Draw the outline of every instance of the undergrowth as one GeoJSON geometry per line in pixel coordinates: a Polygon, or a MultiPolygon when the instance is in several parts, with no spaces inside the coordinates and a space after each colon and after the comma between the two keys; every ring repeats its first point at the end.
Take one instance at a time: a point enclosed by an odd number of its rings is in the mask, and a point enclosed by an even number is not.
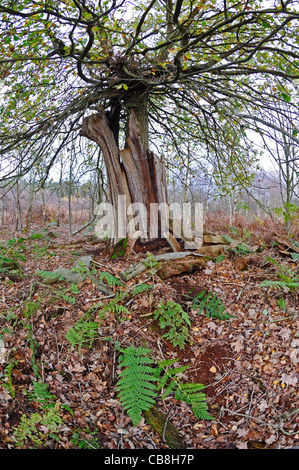
{"type": "Polygon", "coordinates": [[[176,399],[188,403],[191,407],[194,414],[198,419],[204,419],[208,420],[213,419],[207,410],[206,395],[201,391],[205,388],[203,384],[183,383],[179,377],[188,367],[180,367],[169,369],[166,367],[173,364],[174,360],[157,362],[150,357],[151,352],[148,348],[139,347],[135,348],[132,346],[125,349],[121,349],[121,354],[119,359],[119,363],[121,370],[116,388],[118,391],[118,397],[133,422],[133,426],[137,426],[141,420],[143,411],[147,411],[154,406],[159,396],[158,392],[165,388],[161,398],[164,399],[173,392],[176,399]]]}
{"type": "MultiPolygon", "coordinates": [[[[204,384],[186,382],[186,372],[189,366],[179,366],[174,358],[157,361],[150,349],[141,347],[121,348],[112,336],[101,336],[101,328],[108,315],[114,315],[116,321],[123,322],[128,320],[131,314],[130,305],[137,296],[153,296],[154,283],[148,284],[144,282],[128,286],[116,276],[106,271],[100,272],[79,264],[74,270],[80,274],[97,276],[100,281],[111,288],[113,295],[106,300],[95,303],[67,330],[65,337],[69,344],[70,351],[77,349],[80,355],[84,349],[91,349],[96,341],[107,341],[120,353],[119,360],[120,373],[116,386],[117,396],[135,426],[139,424],[143,412],[156,405],[158,400],[164,400],[171,396],[176,400],[187,403],[197,419],[209,420],[214,419],[209,415],[204,384]]],[[[18,327],[27,328],[26,343],[31,352],[31,383],[27,390],[23,387],[22,392],[34,407],[35,411],[30,415],[24,414],[15,428],[13,435],[16,446],[20,448],[37,448],[46,446],[46,440],[59,440],[59,430],[64,425],[63,418],[65,407],[42,380],[41,373],[42,365],[37,355],[38,345],[35,337],[33,325],[43,309],[43,300],[51,298],[51,303],[61,300],[69,304],[75,305],[80,295],[80,285],[69,282],[62,275],[58,280],[66,283],[62,286],[44,286],[45,298],[42,300],[42,293],[19,304],[19,313],[6,312],[7,321],[11,323],[11,332],[16,332],[18,327]]],[[[189,315],[178,302],[166,301],[158,305],[153,304],[152,314],[162,331],[161,336],[175,347],[183,349],[190,340],[191,321],[193,312],[189,315]]],[[[222,301],[217,295],[210,292],[202,291],[193,298],[192,309],[209,317],[224,320],[232,318],[222,301]]],[[[280,264],[275,259],[266,259],[276,266],[279,280],[264,280],[261,286],[279,289],[288,292],[295,292],[299,287],[299,276],[292,270],[280,264]]],[[[20,263],[25,260],[26,248],[24,239],[13,239],[8,243],[0,246],[0,275],[6,269],[5,262],[10,261],[12,267],[19,269],[20,263]]],[[[11,355],[5,366],[1,382],[11,397],[15,398],[14,372],[20,367],[19,360],[11,355]]],[[[95,438],[86,439],[82,430],[73,430],[71,442],[81,448],[94,448],[98,446],[95,438]]],[[[146,262],[152,282],[156,274],[157,262],[149,253],[146,262]]],[[[47,271],[39,271],[48,279],[57,279],[57,275],[47,271]]],[[[237,247],[237,254],[248,254],[246,244],[237,247]]],[[[38,235],[31,240],[39,239],[44,235],[38,235]]],[[[284,306],[281,299],[279,305],[284,306]]],[[[21,268],[18,272],[22,274],[21,268]]],[[[219,257],[218,262],[223,258],[219,257]]]]}
{"type": "Polygon", "coordinates": [[[226,308],[222,301],[218,298],[217,294],[207,293],[207,295],[205,291],[202,291],[195,296],[193,300],[192,307],[194,309],[198,309],[198,314],[200,314],[204,311],[207,317],[217,318],[221,320],[227,320],[233,317],[226,312],[226,308]]]}
{"type": "Polygon", "coordinates": [[[171,342],[175,347],[177,346],[181,349],[183,349],[190,336],[189,329],[191,326],[191,324],[189,316],[177,302],[167,301],[165,304],[163,303],[155,310],[153,315],[155,319],[158,319],[160,328],[167,331],[161,336],[163,337],[171,342]]]}
{"type": "Polygon", "coordinates": [[[280,279],[281,280],[265,280],[259,285],[262,287],[266,287],[274,289],[282,290],[286,292],[295,292],[299,290],[299,275],[291,269],[279,263],[274,259],[268,256],[265,261],[269,262],[277,267],[277,273],[280,279]]]}

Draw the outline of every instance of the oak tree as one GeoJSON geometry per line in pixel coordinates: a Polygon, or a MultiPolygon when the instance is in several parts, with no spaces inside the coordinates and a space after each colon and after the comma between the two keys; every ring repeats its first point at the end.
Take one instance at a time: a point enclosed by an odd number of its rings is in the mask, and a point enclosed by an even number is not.
{"type": "MultiPolygon", "coordinates": [[[[292,80],[299,77],[299,47],[297,43],[299,13],[296,0],[148,0],[132,2],[128,0],[63,0],[58,2],[51,0],[2,0],[0,6],[0,77],[2,85],[0,105],[1,121],[0,137],[3,179],[26,174],[35,166],[42,166],[45,177],[63,150],[74,141],[80,151],[84,137],[93,142],[100,148],[105,162],[109,183],[111,201],[117,210],[119,195],[126,196],[126,205],[142,203],[149,210],[150,204],[167,202],[165,163],[159,156],[164,134],[175,140],[177,132],[195,140],[198,146],[213,152],[221,159],[221,148],[234,149],[236,136],[244,132],[242,117],[234,112],[236,108],[247,116],[260,108],[266,110],[274,103],[288,98],[288,87],[292,80]]],[[[118,238],[117,231],[110,236],[115,243],[118,238]]]]}

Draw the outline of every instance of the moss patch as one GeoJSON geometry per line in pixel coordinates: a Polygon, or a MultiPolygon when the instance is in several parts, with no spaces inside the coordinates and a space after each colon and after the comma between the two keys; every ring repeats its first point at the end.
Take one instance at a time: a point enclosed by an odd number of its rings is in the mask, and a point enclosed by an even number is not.
{"type": "Polygon", "coordinates": [[[121,257],[125,255],[128,242],[128,238],[124,238],[120,240],[114,245],[112,252],[111,259],[115,259],[119,257],[121,257]]]}

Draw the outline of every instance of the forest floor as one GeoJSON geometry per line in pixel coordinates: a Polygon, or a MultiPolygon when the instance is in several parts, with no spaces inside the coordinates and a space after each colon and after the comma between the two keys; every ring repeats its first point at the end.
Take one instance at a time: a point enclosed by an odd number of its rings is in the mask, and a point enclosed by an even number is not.
{"type": "Polygon", "coordinates": [[[104,308],[113,298],[102,293],[89,278],[76,285],[63,281],[44,285],[36,270],[53,271],[58,267],[71,268],[81,256],[93,256],[94,276],[106,271],[118,279],[121,271],[148,255],[132,253],[129,258],[110,259],[105,253],[105,243],[97,243],[88,235],[68,236],[67,227],[44,226],[31,227],[27,233],[1,230],[1,245],[6,247],[2,255],[16,260],[15,271],[3,271],[0,283],[0,338],[2,342],[2,355],[0,359],[0,449],[32,448],[47,449],[168,449],[164,434],[156,432],[144,418],[135,427],[118,397],[116,388],[119,378],[119,350],[131,346],[148,348],[154,360],[173,359],[176,366],[189,366],[181,376],[182,382],[204,383],[208,410],[213,419],[203,420],[196,418],[188,404],[175,398],[173,394],[156,401],[156,406],[178,430],[185,449],[281,449],[299,446],[298,411],[299,312],[298,292],[287,292],[259,286],[263,280],[278,279],[278,266],[265,260],[270,257],[289,269],[298,278],[298,263],[281,253],[275,245],[262,243],[250,253],[224,257],[217,262],[208,261],[205,267],[193,273],[176,275],[162,281],[154,270],[146,271],[122,285],[108,286],[116,295],[142,283],[150,284],[153,290],[120,299],[118,311],[104,308]],[[152,315],[161,302],[177,302],[190,317],[189,340],[182,349],[161,336],[165,333],[152,315]],[[191,305],[195,295],[203,291],[218,295],[231,317],[225,320],[206,316],[191,305]],[[73,329],[78,323],[86,328],[73,329]]]}

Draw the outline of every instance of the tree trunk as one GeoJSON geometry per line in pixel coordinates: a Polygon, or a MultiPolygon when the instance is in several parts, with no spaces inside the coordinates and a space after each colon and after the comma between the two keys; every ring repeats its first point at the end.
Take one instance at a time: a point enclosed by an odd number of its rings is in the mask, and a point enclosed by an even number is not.
{"type": "Polygon", "coordinates": [[[22,207],[20,199],[20,194],[19,181],[17,181],[16,187],[16,191],[17,209],[17,216],[15,228],[17,230],[22,230],[23,228],[23,222],[22,207]]]}
{"type": "Polygon", "coordinates": [[[32,220],[32,214],[34,198],[35,194],[34,185],[34,177],[30,176],[29,187],[28,204],[26,218],[26,226],[30,227],[32,220]]]}
{"type": "Polygon", "coordinates": [[[59,181],[58,194],[57,213],[57,220],[56,224],[58,228],[60,225],[60,220],[61,206],[62,192],[62,188],[63,170],[63,162],[61,158],[60,165],[60,174],[59,181]]]}
{"type": "Polygon", "coordinates": [[[72,176],[73,178],[72,171],[72,165],[73,161],[72,158],[72,154],[70,160],[69,174],[68,193],[68,210],[69,230],[69,235],[72,235],[73,218],[72,209],[72,176]]]}
{"type": "Polygon", "coordinates": [[[47,224],[46,223],[46,209],[45,194],[45,190],[43,186],[41,190],[42,196],[42,211],[43,225],[47,224]]]}
{"type": "Polygon", "coordinates": [[[160,212],[152,210],[151,204],[156,203],[156,209],[160,203],[167,203],[166,175],[164,162],[146,148],[147,144],[147,130],[144,125],[140,126],[135,113],[141,117],[141,107],[135,110],[130,109],[128,123],[126,148],[119,150],[117,139],[118,134],[112,126],[103,108],[99,112],[84,119],[80,135],[87,137],[97,143],[102,151],[107,171],[110,193],[110,201],[115,211],[114,224],[112,224],[109,237],[112,245],[128,235],[140,230],[142,231],[141,242],[145,243],[154,238],[161,238],[161,232],[159,228],[160,212]],[[139,128],[142,127],[142,136],[139,128]]]}

